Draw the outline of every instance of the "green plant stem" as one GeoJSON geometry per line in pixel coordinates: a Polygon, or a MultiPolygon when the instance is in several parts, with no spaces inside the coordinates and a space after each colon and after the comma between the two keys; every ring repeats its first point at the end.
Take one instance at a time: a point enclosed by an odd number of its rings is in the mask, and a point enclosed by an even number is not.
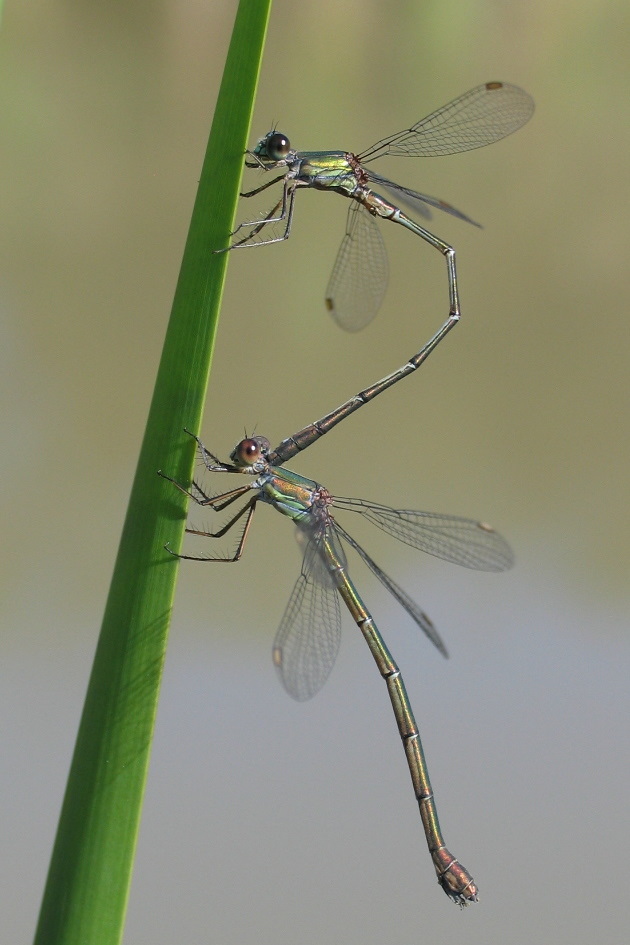
{"type": "Polygon", "coordinates": [[[177,571],[177,561],[163,551],[165,542],[180,548],[185,520],[185,499],[155,474],[161,466],[182,480],[190,477],[194,457],[193,442],[183,434],[183,427],[199,430],[228,256],[211,252],[226,245],[233,223],[271,0],[240,0],[154,391],[82,715],[49,870],[34,945],[118,945],[122,936],[177,571]]]}

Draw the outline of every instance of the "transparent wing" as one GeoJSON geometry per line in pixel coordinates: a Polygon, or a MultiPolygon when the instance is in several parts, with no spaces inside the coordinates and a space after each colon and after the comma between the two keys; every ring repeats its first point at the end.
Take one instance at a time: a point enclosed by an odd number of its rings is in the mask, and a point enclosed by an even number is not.
{"type": "Polygon", "coordinates": [[[381,529],[404,543],[444,560],[475,570],[500,571],[509,569],[513,563],[513,554],[507,542],[487,524],[461,517],[411,510],[398,510],[359,499],[334,497],[335,506],[358,513],[381,529]]]}
{"type": "Polygon", "coordinates": [[[346,331],[355,332],[366,326],[376,315],[384,297],[388,279],[388,267],[385,247],[376,219],[360,204],[353,200],[348,211],[346,232],[340,246],[326,291],[326,307],[338,325],[346,331]]]}
{"type": "Polygon", "coordinates": [[[378,142],[358,156],[360,163],[366,163],[386,155],[411,156],[438,156],[458,153],[485,146],[501,139],[514,132],[528,121],[534,110],[534,102],[530,95],[517,86],[498,82],[490,82],[472,89],[421,120],[413,126],[378,142]]]}
{"type": "Polygon", "coordinates": [[[367,566],[383,585],[396,599],[425,634],[444,656],[448,658],[448,652],[441,638],[429,617],[420,609],[413,599],[382,570],[359,544],[336,522],[336,528],[343,537],[357,552],[367,566]]]}
{"type": "Polygon", "coordinates": [[[430,220],[432,215],[427,205],[439,209],[480,228],[480,224],[473,220],[465,214],[443,200],[426,195],[412,189],[400,185],[371,170],[365,170],[369,181],[377,184],[389,192],[397,201],[407,205],[414,212],[430,220]]]}
{"type": "MultiPolygon", "coordinates": [[[[273,648],[273,660],[285,689],[295,700],[304,701],[315,695],[325,683],[333,667],[340,645],[341,615],[337,589],[330,574],[325,568],[321,553],[322,539],[326,532],[322,529],[313,533],[303,530],[298,533],[300,543],[305,537],[306,543],[301,572],[293,590],[275,638],[273,648]]],[[[338,540],[328,531],[328,539],[333,541],[342,561],[346,559],[338,540]]]]}

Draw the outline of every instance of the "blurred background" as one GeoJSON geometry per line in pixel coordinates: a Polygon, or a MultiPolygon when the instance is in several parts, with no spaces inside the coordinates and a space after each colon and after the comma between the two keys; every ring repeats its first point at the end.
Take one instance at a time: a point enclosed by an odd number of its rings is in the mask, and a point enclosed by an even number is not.
{"type": "MultiPolygon", "coordinates": [[[[298,458],[292,467],[340,494],[490,520],[510,541],[518,559],[507,575],[478,574],[427,558],[374,530],[356,537],[431,615],[452,653],[445,662],[356,560],[352,572],[400,664],[422,732],[447,843],[476,877],[482,901],[460,913],[435,883],[387,694],[349,616],[337,665],[323,692],[310,703],[295,705],[281,689],[271,663],[271,643],[300,564],[290,525],[264,507],[258,512],[244,559],[229,569],[189,563],[181,569],[125,938],[128,943],[347,943],[403,945],[414,942],[589,943],[626,941],[630,917],[624,871],[630,830],[627,810],[630,637],[628,630],[628,162],[630,91],[627,44],[630,10],[626,2],[399,3],[275,0],[251,141],[277,123],[298,149],[363,149],[483,81],[499,79],[526,87],[537,103],[534,119],[513,136],[487,149],[435,160],[382,160],[379,172],[452,203],[485,225],[482,231],[438,213],[431,228],[457,248],[462,322],[420,371],[298,458]]],[[[73,745],[236,7],[234,2],[33,3],[8,5],[0,33],[2,175],[0,249],[3,591],[0,778],[2,939],[27,944],[33,934],[73,745]]],[[[232,254],[203,431],[205,443],[225,456],[247,427],[278,441],[406,361],[441,324],[448,309],[443,259],[400,227],[382,225],[390,260],[390,288],[378,318],[361,335],[342,334],[323,310],[324,290],[345,222],[346,201],[306,191],[297,200],[292,238],[280,245],[232,254]]]]}

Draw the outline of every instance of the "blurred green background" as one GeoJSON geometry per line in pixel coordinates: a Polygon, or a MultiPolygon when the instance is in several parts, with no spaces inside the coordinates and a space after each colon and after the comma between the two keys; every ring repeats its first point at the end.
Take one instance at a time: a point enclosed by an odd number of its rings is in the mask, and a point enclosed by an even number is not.
{"type": "MultiPolygon", "coordinates": [[[[494,147],[439,160],[382,161],[378,171],[446,200],[485,224],[483,232],[438,213],[432,229],[457,248],[463,321],[418,374],[360,413],[292,464],[339,494],[489,519],[513,543],[518,565],[507,575],[479,575],[423,557],[375,531],[356,535],[432,616],[450,648],[451,661],[443,662],[357,561],[352,570],[403,671],[423,736],[447,843],[472,871],[482,902],[460,914],[436,887],[388,699],[365,646],[348,617],[337,667],[317,700],[297,706],[280,689],[269,650],[300,562],[289,524],[262,507],[243,560],[233,567],[182,566],[125,939],[128,943],[408,943],[421,941],[589,943],[626,941],[630,919],[624,867],[630,832],[627,808],[630,639],[628,632],[628,160],[630,93],[627,45],[630,11],[626,2],[398,3],[275,0],[251,143],[276,121],[298,149],[362,149],[483,81],[500,79],[524,86],[538,103],[532,123],[494,147]]],[[[1,29],[2,215],[0,266],[3,498],[1,872],[3,942],[28,943],[32,937],[87,680],[170,306],[236,3],[35,3],[8,6],[1,29]]],[[[391,263],[390,289],[379,317],[361,335],[343,335],[324,313],[323,295],[348,208],[340,198],[301,193],[290,242],[232,256],[203,433],[207,445],[225,456],[246,427],[278,441],[402,363],[443,322],[448,304],[443,260],[400,227],[382,225],[391,263]]]]}

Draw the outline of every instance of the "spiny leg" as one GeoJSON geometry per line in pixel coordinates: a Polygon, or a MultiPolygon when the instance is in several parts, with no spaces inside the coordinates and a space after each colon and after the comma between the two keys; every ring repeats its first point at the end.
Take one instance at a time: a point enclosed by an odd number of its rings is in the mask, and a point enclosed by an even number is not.
{"type": "Polygon", "coordinates": [[[221,511],[236,500],[241,496],[254,487],[253,482],[248,484],[213,497],[206,494],[198,483],[194,479],[192,484],[197,491],[198,495],[188,489],[173,478],[158,470],[158,475],[173,484],[182,493],[193,500],[197,504],[203,507],[208,507],[215,511],[221,511]]]}
{"type": "MultiPolygon", "coordinates": [[[[247,198],[257,195],[280,181],[284,181],[286,177],[286,174],[282,174],[258,187],[248,192],[241,192],[239,196],[247,198]]],[[[261,165],[264,169],[264,166],[261,162],[261,165]]],[[[248,224],[240,224],[244,226],[248,224]]]]}
{"type": "Polygon", "coordinates": [[[195,440],[205,467],[212,472],[234,472],[238,469],[232,464],[223,462],[205,446],[199,437],[191,431],[184,427],[185,433],[195,440]]]}
{"type": "Polygon", "coordinates": [[[168,542],[164,547],[172,556],[186,560],[209,561],[236,562],[241,558],[257,502],[258,496],[253,497],[243,506],[229,522],[215,533],[186,527],[186,533],[209,538],[221,538],[231,529],[242,516],[246,514],[246,520],[235,552],[232,557],[221,558],[189,555],[174,552],[170,548],[168,542]]]}
{"type": "Polygon", "coordinates": [[[235,235],[241,228],[254,227],[247,235],[224,249],[217,250],[213,252],[223,252],[237,248],[244,248],[265,245],[282,241],[288,239],[290,234],[293,215],[295,192],[295,185],[293,181],[285,181],[282,197],[262,220],[243,222],[238,225],[231,235],[235,235]],[[280,222],[286,220],[285,229],[280,236],[253,242],[254,238],[269,224],[280,222]],[[275,216],[279,209],[279,214],[275,216]]]}

